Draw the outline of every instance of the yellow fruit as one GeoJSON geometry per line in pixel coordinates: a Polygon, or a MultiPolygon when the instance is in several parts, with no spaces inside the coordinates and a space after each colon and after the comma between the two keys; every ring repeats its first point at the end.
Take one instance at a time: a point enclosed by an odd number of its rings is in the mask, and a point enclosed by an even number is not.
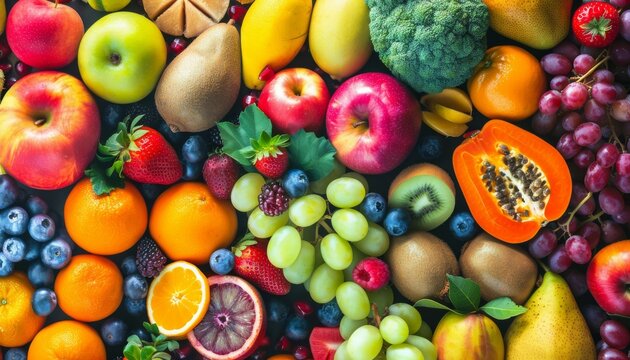
{"type": "Polygon", "coordinates": [[[468,128],[468,126],[464,124],[459,124],[450,122],[435,114],[431,112],[427,111],[422,112],[423,119],[423,123],[442,135],[450,137],[458,137],[464,134],[468,128]]]}
{"type": "MultiPolygon", "coordinates": [[[[436,348],[441,360],[458,360],[462,359],[473,360],[504,360],[504,344],[501,332],[496,324],[488,317],[482,314],[475,314],[461,315],[449,312],[441,319],[436,328],[432,341],[436,348]]],[[[530,359],[541,359],[533,357],[530,359]]]]}
{"type": "Polygon", "coordinates": [[[458,88],[445,88],[441,93],[432,93],[424,95],[420,100],[422,105],[430,109],[432,108],[434,104],[440,104],[446,107],[465,113],[470,114],[473,109],[471,100],[467,93],[458,88]]]}
{"type": "Polygon", "coordinates": [[[76,321],[66,320],[54,323],[41,330],[33,340],[28,351],[28,359],[39,360],[82,360],[86,359],[95,360],[106,360],[106,354],[105,346],[99,335],[92,327],[76,321]]]}
{"type": "Polygon", "coordinates": [[[11,275],[4,277],[0,277],[0,346],[9,347],[15,347],[22,346],[32,340],[44,323],[45,317],[37,316],[32,309],[31,300],[34,289],[25,275],[20,272],[16,272],[11,275]]]}
{"type": "Polygon", "coordinates": [[[156,323],[161,333],[171,338],[182,339],[199,324],[207,312],[210,300],[210,289],[206,276],[193,264],[183,261],[178,261],[167,265],[153,281],[150,286],[147,298],[147,310],[150,323],[156,323]]]}
{"type": "Polygon", "coordinates": [[[4,33],[6,22],[6,15],[7,17],[6,10],[6,5],[4,0],[0,0],[0,35],[4,33]]]}
{"type": "Polygon", "coordinates": [[[472,119],[472,115],[458,111],[449,107],[444,106],[440,104],[435,104],[433,110],[434,113],[439,116],[450,122],[460,124],[464,124],[470,122],[472,119]]]}
{"type": "Polygon", "coordinates": [[[100,11],[112,12],[120,10],[127,6],[131,0],[88,0],[88,5],[95,10],[100,11]]]}
{"type": "Polygon", "coordinates": [[[309,32],[309,48],[312,56],[317,65],[334,79],[340,80],[348,77],[359,71],[368,62],[373,50],[369,30],[369,9],[364,0],[319,0],[315,2],[309,32]]]}
{"type": "Polygon", "coordinates": [[[267,66],[277,72],[289,64],[299,52],[306,40],[312,8],[312,0],[257,0],[251,6],[246,14],[241,27],[241,44],[243,75],[243,81],[248,88],[259,90],[264,86],[265,82],[259,79],[260,72],[267,66]]]}

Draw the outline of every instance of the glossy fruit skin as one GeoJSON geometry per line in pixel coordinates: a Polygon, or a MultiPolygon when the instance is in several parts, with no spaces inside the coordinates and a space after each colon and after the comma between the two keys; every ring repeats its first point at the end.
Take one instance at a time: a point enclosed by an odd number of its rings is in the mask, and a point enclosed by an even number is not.
{"type": "Polygon", "coordinates": [[[212,253],[209,261],[212,271],[220,275],[224,275],[229,273],[234,268],[235,258],[233,253],[228,249],[218,249],[212,253]]]}
{"type": "Polygon", "coordinates": [[[10,175],[22,183],[32,188],[44,190],[56,190],[67,186],[78,180],[96,153],[100,131],[100,120],[97,104],[80,80],[64,73],[53,71],[43,71],[28,75],[16,82],[5,94],[0,105],[0,143],[4,144],[0,149],[0,162],[10,175]],[[46,122],[38,126],[32,125],[44,114],[46,122]]]}
{"type": "Polygon", "coordinates": [[[294,315],[288,319],[285,331],[286,335],[290,340],[297,341],[301,341],[307,339],[311,331],[312,326],[310,321],[305,318],[300,316],[294,315]]]}
{"type": "Polygon", "coordinates": [[[210,155],[203,164],[202,176],[210,191],[213,195],[219,199],[224,200],[230,199],[231,192],[235,184],[239,177],[240,171],[240,167],[232,158],[225,154],[219,153],[210,155]]]}
{"type": "Polygon", "coordinates": [[[253,283],[262,290],[275,295],[286,295],[292,287],[284,277],[282,270],[273,266],[267,257],[267,248],[268,240],[264,239],[256,239],[257,243],[249,246],[243,250],[241,256],[236,256],[235,259],[234,273],[253,283]]]}
{"type": "Polygon", "coordinates": [[[32,303],[33,309],[37,315],[42,316],[47,316],[53,312],[57,305],[57,300],[56,295],[51,289],[41,288],[36,290],[33,296],[32,303]]]}
{"type": "Polygon", "coordinates": [[[466,211],[465,211],[454,214],[449,221],[449,228],[451,232],[456,239],[460,241],[465,241],[469,240],[476,235],[478,229],[474,220],[474,219],[470,213],[466,211]]]}
{"type": "Polygon", "coordinates": [[[144,298],[147,296],[148,288],[149,284],[145,278],[138,274],[133,274],[126,277],[123,282],[123,287],[124,295],[129,298],[133,300],[139,300],[144,298]]]}
{"type": "Polygon", "coordinates": [[[63,239],[59,238],[50,242],[43,247],[41,251],[41,255],[42,263],[52,269],[60,269],[66,266],[70,262],[72,255],[72,251],[71,247],[68,242],[63,239]]]}
{"type": "Polygon", "coordinates": [[[487,315],[479,314],[460,315],[450,312],[441,319],[436,328],[434,333],[432,342],[436,347],[440,360],[455,360],[459,359],[480,360],[499,360],[504,359],[504,342],[500,331],[497,325],[487,315]]]}
{"type": "Polygon", "coordinates": [[[387,202],[381,194],[372,192],[374,193],[368,193],[360,205],[360,210],[362,214],[366,217],[366,219],[372,222],[379,223],[383,221],[387,213],[387,202]]]}
{"type": "Polygon", "coordinates": [[[603,310],[609,313],[625,316],[630,316],[630,300],[628,296],[627,284],[630,283],[630,240],[623,240],[618,242],[608,245],[595,254],[588,267],[587,272],[587,285],[590,292],[596,301],[603,310]]]}
{"type": "Polygon", "coordinates": [[[101,327],[101,336],[105,344],[109,346],[119,346],[125,343],[127,335],[127,327],[126,323],[119,319],[112,318],[103,323],[101,327]]]}
{"type": "Polygon", "coordinates": [[[100,97],[110,102],[120,104],[126,104],[138,101],[148,95],[156,85],[166,64],[167,50],[163,35],[153,22],[141,15],[129,12],[116,12],[103,17],[93,24],[86,32],[81,41],[78,52],[78,64],[81,77],[89,89],[100,97]]]}
{"type": "Polygon", "coordinates": [[[69,360],[77,360],[85,358],[85,354],[89,354],[91,360],[106,360],[106,351],[105,346],[98,333],[90,326],[77,321],[69,320],[64,320],[49,325],[38,333],[29,347],[28,354],[28,359],[69,360]]]}
{"type": "Polygon", "coordinates": [[[174,183],[182,177],[182,166],[175,150],[158,131],[147,126],[144,126],[140,129],[148,132],[135,141],[138,150],[134,151],[130,151],[130,161],[126,162],[123,168],[123,174],[132,180],[143,183],[169,185],[174,183]]]}
{"type": "Polygon", "coordinates": [[[286,148],[279,148],[280,152],[275,156],[268,156],[256,161],[254,165],[259,172],[264,176],[271,179],[277,179],[281,177],[287,170],[289,166],[289,156],[288,152],[286,148]]]}
{"type": "Polygon", "coordinates": [[[571,195],[571,176],[565,161],[557,150],[542,139],[508,122],[499,120],[491,120],[485,124],[481,131],[474,136],[469,138],[456,148],[453,154],[453,166],[456,177],[470,210],[478,225],[487,232],[498,239],[511,243],[518,243],[526,241],[532,238],[540,228],[543,222],[558,219],[568,207],[571,195]],[[488,192],[482,179],[479,167],[479,159],[483,157],[494,156],[497,144],[503,144],[518,151],[528,158],[535,162],[547,179],[551,193],[542,217],[531,216],[528,220],[519,222],[514,220],[502,211],[497,202],[496,197],[488,192]]]}
{"type": "Polygon", "coordinates": [[[578,42],[586,46],[598,48],[603,48],[611,44],[615,40],[620,29],[620,20],[618,11],[616,7],[608,3],[596,1],[589,4],[585,3],[574,12],[572,20],[572,29],[578,42]],[[606,26],[606,30],[599,31],[595,34],[589,34],[588,29],[589,23],[600,21],[607,22],[606,26]]]}
{"type": "Polygon", "coordinates": [[[514,121],[520,121],[534,114],[538,109],[538,102],[546,87],[546,78],[539,61],[532,54],[520,47],[508,45],[494,46],[487,50],[484,57],[474,70],[467,83],[468,92],[475,108],[486,117],[514,121]]]}
{"type": "Polygon", "coordinates": [[[44,0],[29,0],[17,2],[10,11],[7,18],[6,31],[7,40],[11,49],[20,60],[33,67],[43,69],[61,68],[71,63],[76,57],[80,41],[84,33],[84,25],[78,12],[69,6],[44,0]]]}
{"type": "Polygon", "coordinates": [[[284,175],[282,179],[282,186],[290,197],[295,198],[305,195],[309,188],[309,178],[303,170],[299,169],[289,169],[284,175]]]}
{"type": "Polygon", "coordinates": [[[412,150],[417,140],[421,126],[421,116],[420,105],[408,89],[391,75],[373,72],[360,74],[345,81],[336,91],[331,98],[326,117],[326,129],[331,142],[337,151],[337,159],[349,168],[363,174],[381,174],[389,171],[400,165],[412,150]]]}
{"type": "Polygon", "coordinates": [[[0,319],[0,346],[7,347],[16,347],[25,345],[35,336],[44,323],[45,317],[37,316],[33,310],[31,304],[31,300],[34,290],[24,273],[17,272],[5,277],[0,277],[0,300],[6,300],[8,303],[3,311],[3,315],[0,319]]]}
{"type": "Polygon", "coordinates": [[[323,305],[318,309],[317,314],[318,318],[322,324],[327,327],[338,327],[343,316],[343,314],[340,309],[335,299],[331,301],[323,305]]]}

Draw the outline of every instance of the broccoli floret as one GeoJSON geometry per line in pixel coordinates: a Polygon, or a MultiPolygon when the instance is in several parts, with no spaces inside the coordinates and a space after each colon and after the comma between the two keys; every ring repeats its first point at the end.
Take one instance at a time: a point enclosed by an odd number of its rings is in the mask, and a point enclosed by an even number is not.
{"type": "Polygon", "coordinates": [[[373,45],[381,60],[393,74],[419,92],[438,92],[447,87],[458,86],[471,76],[473,69],[482,59],[487,46],[486,39],[489,22],[489,14],[486,5],[480,0],[366,0],[370,13],[370,33],[373,45]]]}

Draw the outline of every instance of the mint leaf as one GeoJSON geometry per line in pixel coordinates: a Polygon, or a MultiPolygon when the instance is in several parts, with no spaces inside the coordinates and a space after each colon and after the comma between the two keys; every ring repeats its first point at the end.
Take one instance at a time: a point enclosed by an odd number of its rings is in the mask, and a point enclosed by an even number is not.
{"type": "Polygon", "coordinates": [[[268,117],[255,105],[250,105],[239,116],[240,125],[236,125],[229,122],[220,122],[217,124],[223,144],[223,152],[243,166],[249,171],[255,171],[249,157],[252,149],[251,144],[252,140],[258,140],[263,133],[272,134],[272,124],[268,117]]]}
{"type": "Polygon", "coordinates": [[[163,352],[160,352],[153,355],[152,359],[163,360],[171,360],[171,355],[168,354],[163,352]]]}
{"type": "Polygon", "coordinates": [[[455,309],[462,313],[470,313],[478,310],[480,302],[480,288],[474,281],[462,277],[446,274],[449,282],[449,287],[448,296],[455,309]]]}
{"type": "Polygon", "coordinates": [[[98,162],[94,162],[89,169],[85,170],[85,175],[90,178],[93,190],[96,195],[101,195],[108,194],[116,188],[124,188],[124,181],[121,177],[116,177],[108,176],[107,170],[103,164],[98,162]]]}
{"type": "Polygon", "coordinates": [[[528,310],[526,307],[515,304],[509,297],[502,297],[493,300],[480,307],[481,312],[482,311],[491,317],[498,320],[504,320],[520,315],[524,313],[528,310]]]}
{"type": "Polygon", "coordinates": [[[457,311],[452,309],[449,307],[434,300],[430,299],[421,299],[414,304],[415,307],[419,307],[430,308],[449,311],[459,314],[462,314],[457,311]]]}
{"type": "Polygon", "coordinates": [[[129,360],[140,360],[141,358],[141,351],[139,346],[133,343],[128,343],[125,347],[123,351],[123,355],[129,360]]]}
{"type": "Polygon", "coordinates": [[[316,181],[326,176],[332,171],[334,164],[334,158],[336,151],[330,142],[325,137],[317,137],[313,132],[305,132],[302,128],[291,137],[291,142],[289,148],[289,158],[292,167],[301,169],[305,171],[311,182],[316,181]]]}
{"type": "Polygon", "coordinates": [[[156,352],[156,349],[152,346],[147,346],[143,347],[140,353],[141,359],[144,360],[148,360],[152,359],[153,354],[157,353],[156,352]]]}

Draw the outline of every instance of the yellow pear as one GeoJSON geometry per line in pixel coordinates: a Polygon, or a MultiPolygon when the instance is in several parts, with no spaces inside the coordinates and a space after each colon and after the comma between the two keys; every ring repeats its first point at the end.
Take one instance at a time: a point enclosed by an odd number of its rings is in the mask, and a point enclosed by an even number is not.
{"type": "Polygon", "coordinates": [[[582,315],[567,283],[560,275],[547,271],[544,276],[541,286],[534,292],[525,305],[529,311],[517,317],[510,326],[505,336],[506,348],[506,360],[596,360],[596,354],[595,345],[586,322],[582,315]]]}

